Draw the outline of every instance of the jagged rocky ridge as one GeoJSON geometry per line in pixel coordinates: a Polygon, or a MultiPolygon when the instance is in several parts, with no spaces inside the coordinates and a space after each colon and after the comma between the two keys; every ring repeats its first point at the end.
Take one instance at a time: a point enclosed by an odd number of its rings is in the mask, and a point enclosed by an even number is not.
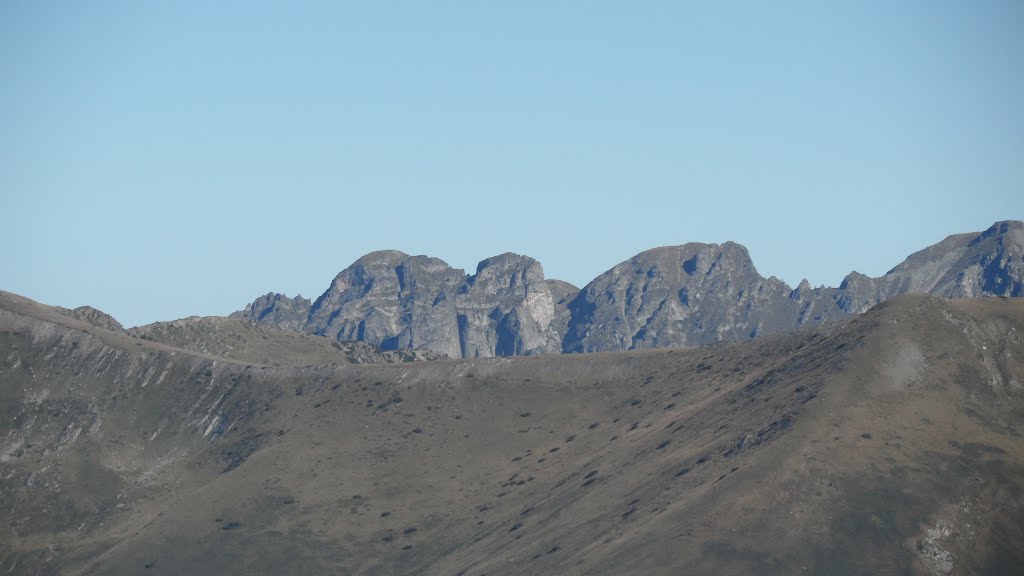
{"type": "Polygon", "coordinates": [[[1024,221],[998,222],[982,233],[958,234],[913,254],[882,277],[872,278],[852,271],[838,288],[813,288],[805,281],[794,289],[778,278],[761,276],[744,247],[736,243],[712,244],[693,243],[644,251],[597,277],[580,291],[566,282],[545,279],[541,265],[533,258],[507,253],[482,261],[473,276],[453,268],[440,259],[388,251],[372,252],[341,272],[317,301],[269,293],[232,315],[260,324],[347,340],[368,341],[384,350],[425,348],[458,358],[605,351],[700,345],[723,340],[734,341],[848,318],[900,293],[925,293],[945,297],[1024,296],[1024,221]]]}
{"type": "Polygon", "coordinates": [[[287,328],[301,326],[303,331],[342,340],[367,341],[385,350],[416,348],[433,350],[455,357],[481,357],[559,353],[569,320],[568,304],[579,290],[565,282],[545,279],[540,263],[529,257],[508,253],[482,261],[473,276],[436,258],[409,255],[394,250],[369,253],[338,274],[327,291],[311,304],[300,296],[294,299],[278,294],[266,294],[235,315],[259,324],[287,328]]]}

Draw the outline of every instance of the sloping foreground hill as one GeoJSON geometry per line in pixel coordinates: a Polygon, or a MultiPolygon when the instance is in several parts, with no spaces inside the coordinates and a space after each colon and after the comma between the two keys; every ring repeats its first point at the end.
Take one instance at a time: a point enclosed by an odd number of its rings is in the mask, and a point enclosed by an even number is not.
{"type": "Polygon", "coordinates": [[[368,343],[356,341],[340,341],[269,326],[261,326],[241,318],[211,317],[191,317],[165,322],[158,322],[126,330],[113,317],[92,307],[84,306],[74,309],[46,306],[15,294],[0,291],[0,308],[65,325],[99,335],[106,341],[121,348],[134,349],[139,346],[152,347],[143,340],[155,344],[157,349],[177,348],[202,355],[264,366],[287,366],[338,363],[364,364],[371,363],[387,363],[445,359],[446,355],[430,350],[406,349],[383,351],[368,343]]]}
{"type": "Polygon", "coordinates": [[[268,368],[206,356],[100,329],[22,301],[1,300],[0,319],[0,570],[18,574],[764,574],[1015,574],[1024,563],[1024,364],[1024,302],[994,298],[962,301],[903,296],[881,305],[833,332],[806,332],[697,349],[395,364],[268,368]]]}
{"type": "Polygon", "coordinates": [[[139,338],[229,359],[275,366],[333,363],[348,363],[357,364],[447,359],[443,353],[427,350],[405,349],[382,351],[369,343],[357,341],[340,341],[267,326],[260,326],[241,318],[209,317],[190,317],[167,322],[159,322],[129,329],[128,334],[139,338]]]}

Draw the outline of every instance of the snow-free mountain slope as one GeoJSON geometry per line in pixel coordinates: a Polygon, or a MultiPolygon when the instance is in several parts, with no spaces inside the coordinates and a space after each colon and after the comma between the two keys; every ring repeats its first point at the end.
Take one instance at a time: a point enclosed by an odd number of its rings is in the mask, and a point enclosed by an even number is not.
{"type": "Polygon", "coordinates": [[[475,275],[468,275],[438,259],[389,251],[369,253],[341,272],[315,303],[274,293],[264,295],[235,314],[258,324],[286,328],[343,340],[361,340],[385,349],[426,348],[454,357],[486,357],[694,346],[713,342],[742,340],[850,318],[889,298],[905,293],[922,293],[945,297],[1024,296],[1024,222],[998,222],[982,233],[958,234],[913,254],[884,276],[873,278],[852,271],[837,288],[813,288],[804,281],[794,289],[777,278],[761,276],[744,247],[736,243],[712,244],[693,243],[647,250],[601,274],[581,290],[563,282],[545,279],[540,263],[526,256],[506,253],[480,262],[475,275]]]}
{"type": "Polygon", "coordinates": [[[262,366],[183,350],[90,324],[8,294],[0,300],[0,530],[0,568],[26,574],[552,574],[686,573],[693,574],[1015,574],[1024,561],[1024,449],[1020,441],[1024,419],[1024,308],[1020,299],[947,300],[924,296],[898,296],[843,325],[698,348],[370,365],[262,366]]]}

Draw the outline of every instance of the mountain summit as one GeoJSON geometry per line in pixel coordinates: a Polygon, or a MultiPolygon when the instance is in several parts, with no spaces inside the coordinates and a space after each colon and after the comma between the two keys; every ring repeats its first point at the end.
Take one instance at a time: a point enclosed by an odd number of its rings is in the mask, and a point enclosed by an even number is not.
{"type": "Polygon", "coordinates": [[[546,280],[540,263],[529,257],[509,252],[480,262],[475,275],[469,275],[437,258],[410,255],[397,251],[377,251],[363,256],[336,276],[328,289],[313,303],[272,293],[261,297],[232,316],[240,316],[255,323],[302,331],[343,341],[355,340],[368,342],[384,350],[419,348],[433,350],[454,357],[483,357],[559,353],[569,320],[568,303],[579,290],[567,282],[546,280]]]}
{"type": "Polygon", "coordinates": [[[584,288],[571,304],[572,320],[562,348],[567,352],[583,352],[645,348],[690,346],[724,340],[739,340],[760,334],[766,327],[775,328],[791,317],[793,305],[788,298],[791,289],[783,282],[773,277],[766,279],[758,273],[745,247],[731,241],[721,245],[693,243],[675,247],[664,247],[646,251],[600,275],[584,288]]]}
{"type": "Polygon", "coordinates": [[[384,350],[423,348],[456,357],[485,357],[680,347],[739,340],[847,318],[902,293],[922,293],[945,297],[1024,296],[1024,221],[1002,221],[979,233],[957,234],[913,254],[882,277],[872,278],[852,271],[837,288],[813,288],[805,281],[794,289],[778,278],[761,276],[744,246],[733,242],[718,244],[693,243],[647,250],[601,274],[581,290],[563,281],[545,279],[541,264],[528,256],[508,253],[483,260],[471,276],[439,259],[390,250],[369,253],[341,272],[315,302],[274,293],[266,294],[233,315],[261,324],[339,339],[365,341],[384,350]]]}

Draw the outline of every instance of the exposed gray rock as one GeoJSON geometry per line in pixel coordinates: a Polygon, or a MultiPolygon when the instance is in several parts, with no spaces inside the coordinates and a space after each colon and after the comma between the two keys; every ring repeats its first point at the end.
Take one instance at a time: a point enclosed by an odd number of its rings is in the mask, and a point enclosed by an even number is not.
{"type": "Polygon", "coordinates": [[[385,350],[425,349],[452,357],[489,357],[497,355],[521,355],[559,352],[569,318],[568,303],[579,290],[566,282],[545,280],[542,266],[532,258],[509,253],[486,259],[479,264],[475,275],[470,276],[437,258],[410,255],[397,251],[379,251],[365,255],[336,276],[328,290],[313,303],[297,298],[293,300],[279,294],[267,294],[235,314],[260,325],[270,325],[328,337],[340,341],[364,341],[385,350]]]}
{"type": "Polygon", "coordinates": [[[83,306],[73,309],[60,308],[61,312],[73,318],[84,321],[95,326],[114,331],[124,331],[123,326],[114,318],[108,314],[90,306],[83,306]]]}
{"type": "Polygon", "coordinates": [[[261,325],[296,331],[303,331],[311,306],[311,301],[299,295],[294,298],[290,298],[283,294],[277,293],[269,293],[258,298],[243,310],[232,313],[229,317],[239,317],[261,325]]]}
{"type": "Polygon", "coordinates": [[[575,288],[565,283],[545,281],[543,270],[539,262],[529,257],[506,253],[480,262],[475,275],[468,277],[456,296],[461,354],[465,357],[509,356],[560,352],[562,335],[568,319],[567,296],[576,292],[575,288]]]}
{"type": "Polygon", "coordinates": [[[950,298],[993,296],[1024,297],[1024,221],[1005,221],[996,223],[981,234],[973,233],[953,235],[936,244],[913,254],[882,277],[872,278],[853,272],[841,284],[838,297],[845,312],[860,313],[882,301],[901,293],[924,293],[950,298]]]}
{"type": "Polygon", "coordinates": [[[559,280],[546,280],[553,299],[555,303],[555,317],[552,323],[552,328],[556,330],[559,335],[560,344],[568,330],[571,313],[569,309],[569,304],[576,298],[580,291],[577,287],[567,282],[559,280]]]}
{"type": "Polygon", "coordinates": [[[983,233],[957,234],[916,253],[882,277],[872,278],[852,271],[838,288],[812,288],[805,279],[794,289],[775,277],[760,276],[744,247],[731,241],[721,245],[695,243],[646,251],[600,275],[581,291],[566,282],[545,279],[541,265],[530,257],[507,253],[480,262],[472,277],[438,259],[387,250],[368,254],[340,273],[317,302],[270,293],[258,299],[236,314],[256,323],[327,336],[338,341],[355,340],[368,342],[386,350],[425,348],[457,358],[690,346],[725,340],[741,340],[850,317],[896,295],[909,292],[949,297],[1024,296],[1024,222],[998,222],[983,233]]]}
{"type": "Polygon", "coordinates": [[[564,352],[583,352],[697,345],[724,340],[738,340],[791,327],[799,301],[791,298],[793,290],[778,278],[763,278],[755,268],[746,249],[739,244],[727,242],[721,245],[693,243],[675,247],[663,247],[644,252],[602,274],[584,288],[570,306],[572,317],[563,347],[564,352]]]}
{"type": "Polygon", "coordinates": [[[775,277],[764,278],[756,271],[745,248],[737,244],[693,244],[649,250],[609,270],[587,285],[570,306],[572,316],[563,347],[564,353],[698,345],[723,340],[737,340],[791,330],[799,326],[843,319],[867,310],[885,300],[904,293],[925,293],[949,298],[1024,295],[1024,222],[998,222],[983,233],[956,234],[911,256],[880,278],[874,278],[852,271],[838,288],[812,288],[805,279],[793,290],[775,277]]]}
{"type": "Polygon", "coordinates": [[[461,356],[459,345],[454,296],[465,281],[465,272],[452,268],[440,259],[423,256],[411,256],[398,251],[378,251],[364,256],[336,276],[328,290],[313,303],[305,328],[307,332],[328,336],[340,341],[355,340],[370,342],[383,350],[420,348],[434,350],[453,357],[461,356]]]}

